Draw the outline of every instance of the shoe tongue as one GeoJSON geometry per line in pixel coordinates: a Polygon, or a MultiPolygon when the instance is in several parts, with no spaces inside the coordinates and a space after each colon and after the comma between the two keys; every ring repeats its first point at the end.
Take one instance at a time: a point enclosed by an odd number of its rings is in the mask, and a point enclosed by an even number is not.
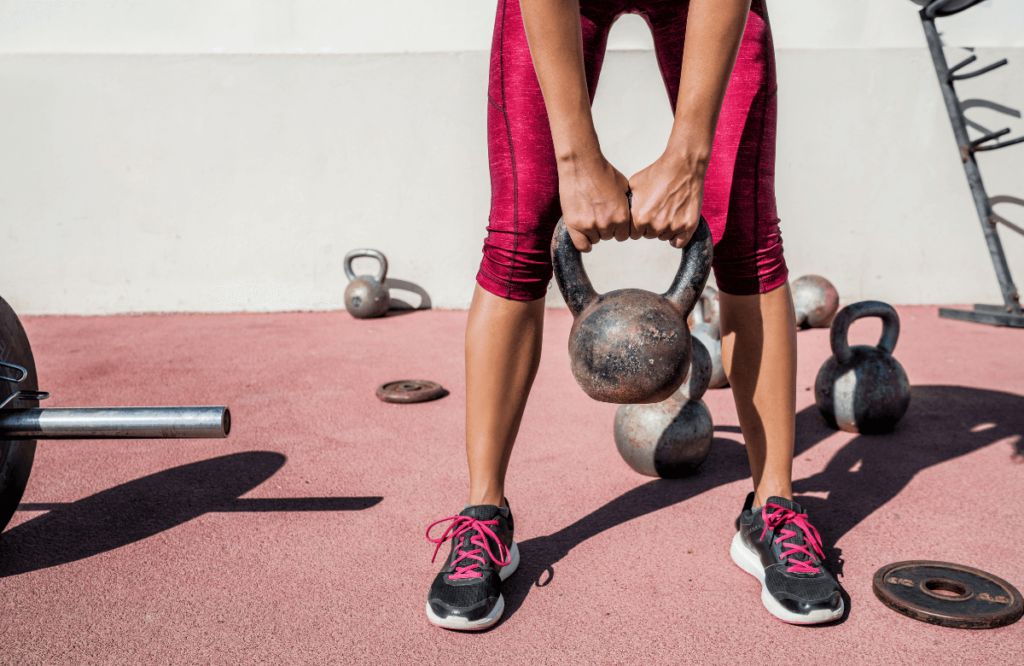
{"type": "Polygon", "coordinates": [[[804,513],[802,507],[797,503],[791,500],[776,496],[768,497],[766,504],[774,504],[799,514],[804,513]]]}
{"type": "MultiPolygon", "coordinates": [[[[767,500],[766,505],[770,504],[774,504],[799,514],[803,513],[802,507],[796,502],[781,497],[773,496],[767,500]]],[[[791,522],[780,525],[781,528],[790,530],[797,533],[785,540],[785,544],[800,545],[805,545],[805,541],[803,537],[803,530],[797,525],[791,522]]],[[[787,558],[802,561],[812,559],[802,553],[795,553],[787,558]]]]}
{"type": "Polygon", "coordinates": [[[466,507],[459,515],[470,517],[480,521],[485,521],[494,520],[499,516],[508,518],[508,509],[499,507],[492,505],[471,505],[466,507]]]}

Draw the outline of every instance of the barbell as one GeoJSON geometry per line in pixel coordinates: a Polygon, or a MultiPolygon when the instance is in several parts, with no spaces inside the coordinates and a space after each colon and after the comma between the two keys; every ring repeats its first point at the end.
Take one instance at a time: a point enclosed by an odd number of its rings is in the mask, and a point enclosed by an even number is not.
{"type": "Polygon", "coordinates": [[[94,439],[148,439],[223,438],[228,436],[231,428],[230,410],[226,406],[39,408],[37,403],[50,395],[40,390],[32,351],[23,326],[10,305],[0,296],[0,532],[4,529],[16,510],[29,480],[37,440],[94,439]]]}

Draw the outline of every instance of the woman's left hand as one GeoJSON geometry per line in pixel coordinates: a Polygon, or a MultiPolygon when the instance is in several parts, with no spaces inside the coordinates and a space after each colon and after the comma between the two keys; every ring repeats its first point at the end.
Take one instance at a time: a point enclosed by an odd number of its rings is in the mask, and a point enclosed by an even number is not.
{"type": "Polygon", "coordinates": [[[708,165],[708,158],[703,156],[692,156],[684,152],[671,151],[664,154],[655,162],[629,179],[629,185],[632,192],[632,225],[631,238],[655,238],[669,241],[674,248],[682,248],[688,243],[699,222],[703,198],[704,182],[708,165]]]}

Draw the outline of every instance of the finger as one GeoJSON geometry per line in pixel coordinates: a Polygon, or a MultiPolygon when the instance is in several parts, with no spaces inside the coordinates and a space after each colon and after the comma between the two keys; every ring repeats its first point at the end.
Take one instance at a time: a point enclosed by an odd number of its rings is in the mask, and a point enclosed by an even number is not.
{"type": "Polygon", "coordinates": [[[599,236],[600,240],[610,240],[614,238],[616,229],[614,225],[610,225],[600,229],[599,232],[599,236]]]}
{"type": "Polygon", "coordinates": [[[629,238],[632,240],[636,240],[644,237],[644,233],[642,229],[638,228],[635,224],[630,224],[629,230],[630,228],[629,238]]]}
{"type": "Polygon", "coordinates": [[[633,228],[630,222],[626,221],[616,227],[614,237],[617,242],[622,242],[631,238],[632,230],[633,228]]]}
{"type": "Polygon", "coordinates": [[[592,247],[592,241],[586,235],[572,227],[566,226],[566,227],[574,245],[580,252],[586,253],[591,251],[592,247]]]}
{"type": "Polygon", "coordinates": [[[673,248],[681,249],[687,245],[694,234],[695,230],[691,229],[684,229],[672,237],[669,241],[673,248]]]}

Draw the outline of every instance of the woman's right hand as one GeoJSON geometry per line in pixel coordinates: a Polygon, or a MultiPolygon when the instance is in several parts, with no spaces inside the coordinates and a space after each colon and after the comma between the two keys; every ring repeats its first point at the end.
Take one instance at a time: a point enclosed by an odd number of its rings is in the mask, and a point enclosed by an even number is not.
{"type": "Polygon", "coordinates": [[[594,243],[615,238],[618,242],[630,238],[631,226],[631,217],[627,193],[629,186],[628,180],[598,152],[592,157],[559,160],[558,168],[560,201],[563,216],[568,231],[576,248],[582,252],[589,252],[594,243]]]}

